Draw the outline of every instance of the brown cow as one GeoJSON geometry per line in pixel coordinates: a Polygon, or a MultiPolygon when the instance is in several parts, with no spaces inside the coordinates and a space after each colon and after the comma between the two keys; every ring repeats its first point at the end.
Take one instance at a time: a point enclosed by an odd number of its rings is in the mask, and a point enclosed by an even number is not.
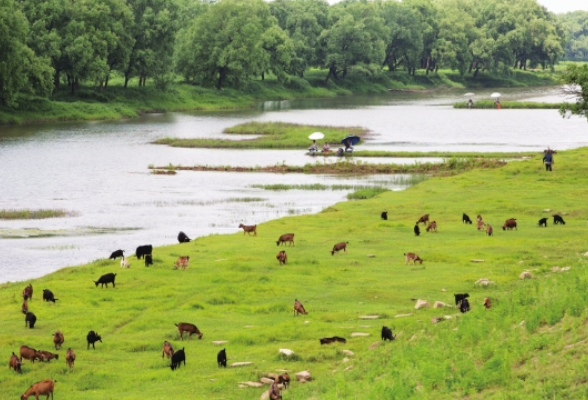
{"type": "Polygon", "coordinates": [[[68,348],[67,352],[66,353],[66,363],[69,367],[72,372],[73,370],[73,369],[76,357],[75,354],[71,348],[68,348]]]}
{"type": "Polygon", "coordinates": [[[179,268],[183,270],[184,270],[188,267],[189,263],[189,256],[180,256],[177,260],[174,265],[174,269],[178,269],[179,268]]]}
{"type": "Polygon", "coordinates": [[[346,339],[341,337],[334,336],[329,338],[326,337],[319,339],[321,345],[328,344],[330,344],[336,342],[346,343],[346,339]]]}
{"type": "Polygon", "coordinates": [[[162,357],[163,359],[166,354],[167,356],[168,360],[169,359],[173,356],[174,352],[174,350],[172,346],[168,341],[164,341],[163,347],[162,350],[162,357]]]}
{"type": "Polygon", "coordinates": [[[486,233],[488,236],[492,236],[493,233],[493,229],[491,225],[489,223],[486,228],[486,233]]]}
{"type": "Polygon", "coordinates": [[[476,218],[478,220],[476,221],[481,221],[483,219],[481,215],[479,213],[476,218]]]}
{"type": "Polygon", "coordinates": [[[290,377],[288,373],[284,373],[282,374],[277,376],[274,380],[278,385],[281,384],[283,384],[285,389],[290,385],[290,377]]]}
{"type": "Polygon", "coordinates": [[[289,233],[281,235],[277,242],[276,242],[278,246],[283,243],[285,244],[287,242],[292,245],[294,245],[294,234],[292,233],[289,233]]]}
{"type": "Polygon", "coordinates": [[[189,338],[193,334],[197,334],[199,339],[203,339],[202,338],[203,335],[195,325],[190,323],[181,323],[177,324],[173,324],[177,327],[181,337],[181,340],[183,340],[183,333],[185,332],[189,333],[189,338]]]}
{"type": "Polygon", "coordinates": [[[485,309],[488,309],[492,307],[492,303],[490,299],[490,298],[485,297],[487,298],[484,299],[484,305],[485,309]]]}
{"type": "Polygon", "coordinates": [[[21,361],[23,358],[29,360],[34,363],[35,359],[43,360],[41,353],[38,351],[25,345],[22,345],[20,349],[20,355],[21,361]]]}
{"type": "Polygon", "coordinates": [[[426,215],[421,216],[417,222],[416,223],[417,226],[420,222],[421,223],[426,226],[429,220],[429,214],[424,214],[426,215]]]}
{"type": "Polygon", "coordinates": [[[28,304],[27,300],[24,300],[21,306],[21,311],[26,315],[28,311],[28,304]]]}
{"type": "Polygon", "coordinates": [[[404,253],[405,257],[405,265],[408,264],[411,260],[413,263],[414,266],[417,260],[418,261],[422,264],[423,260],[417,255],[414,253],[404,253]]]}
{"type": "Polygon", "coordinates": [[[29,299],[33,300],[32,299],[33,293],[33,289],[32,284],[29,284],[28,286],[24,288],[22,294],[25,301],[29,299]]]}
{"type": "Polygon", "coordinates": [[[512,218],[506,220],[503,226],[503,230],[510,229],[508,230],[512,230],[513,228],[518,231],[517,226],[516,219],[512,218]]]}
{"type": "Polygon", "coordinates": [[[64,338],[63,334],[59,331],[56,331],[53,336],[53,340],[55,347],[56,351],[57,350],[61,347],[64,342],[64,338]]]}
{"type": "Polygon", "coordinates": [[[437,232],[437,226],[436,221],[431,221],[433,222],[430,222],[426,229],[427,232],[431,231],[432,232],[437,232]]]}
{"type": "Polygon", "coordinates": [[[57,354],[49,353],[51,352],[41,350],[41,351],[38,352],[40,353],[42,357],[42,361],[45,361],[50,362],[51,359],[55,359],[58,360],[59,355],[57,354]]]}
{"type": "Polygon", "coordinates": [[[50,394],[52,400],[54,399],[53,394],[55,383],[52,379],[46,379],[46,380],[38,382],[34,384],[21,396],[21,400],[27,400],[30,396],[35,395],[35,399],[38,400],[40,395],[47,395],[46,399],[48,400],[50,394]]]}
{"type": "Polygon", "coordinates": [[[276,257],[279,262],[280,265],[285,264],[286,264],[287,260],[287,256],[286,251],[283,251],[283,250],[279,252],[276,257]]]}
{"type": "Polygon", "coordinates": [[[298,315],[296,314],[301,314],[306,315],[307,313],[303,305],[296,299],[295,298],[294,309],[294,316],[298,315]]]}
{"type": "Polygon", "coordinates": [[[22,359],[19,359],[13,351],[9,361],[9,368],[14,369],[15,372],[22,373],[21,367],[22,363],[22,359]]]}
{"type": "Polygon", "coordinates": [[[347,242],[340,242],[336,244],[335,244],[331,252],[331,253],[333,256],[335,252],[338,252],[343,249],[346,254],[346,245],[349,243],[347,242]]]}
{"type": "Polygon", "coordinates": [[[241,224],[240,223],[239,228],[242,228],[244,232],[244,236],[247,232],[250,236],[252,232],[255,235],[253,236],[257,236],[256,229],[256,225],[245,225],[241,224]]]}
{"type": "Polygon", "coordinates": [[[270,400],[277,400],[282,399],[282,394],[281,396],[280,390],[276,381],[275,380],[273,384],[272,382],[271,388],[269,390],[269,396],[270,400]]]}
{"type": "Polygon", "coordinates": [[[482,219],[478,219],[477,222],[477,230],[484,230],[485,224],[482,219]]]}

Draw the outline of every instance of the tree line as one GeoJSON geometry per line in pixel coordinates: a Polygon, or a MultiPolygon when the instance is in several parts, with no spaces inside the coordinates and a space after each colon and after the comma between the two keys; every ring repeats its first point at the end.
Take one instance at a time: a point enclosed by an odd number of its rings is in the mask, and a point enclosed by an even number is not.
{"type": "Polygon", "coordinates": [[[566,45],[566,30],[563,21],[533,0],[379,0],[347,0],[331,5],[324,0],[221,0],[214,2],[190,0],[0,0],[0,98],[3,105],[15,105],[18,93],[48,94],[66,84],[73,96],[82,82],[103,89],[114,72],[124,77],[124,88],[132,78],[138,78],[138,86],[144,86],[147,79],[152,79],[156,87],[165,88],[177,73],[195,84],[221,89],[271,74],[284,82],[302,77],[309,68],[325,69],[324,81],[344,79],[350,71],[372,75],[387,70],[403,69],[414,75],[417,70],[433,73],[442,68],[476,76],[481,69],[507,74],[512,68],[551,67],[563,56],[566,45]]]}

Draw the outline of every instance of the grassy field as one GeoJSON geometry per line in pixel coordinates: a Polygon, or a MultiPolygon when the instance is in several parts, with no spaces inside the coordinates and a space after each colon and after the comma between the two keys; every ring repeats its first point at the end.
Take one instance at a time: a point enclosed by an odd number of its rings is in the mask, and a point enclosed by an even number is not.
{"type": "MultiPolygon", "coordinates": [[[[427,152],[415,151],[397,151],[375,150],[354,150],[353,153],[344,153],[344,158],[358,157],[381,158],[423,158],[427,157],[440,158],[478,158],[501,159],[515,159],[535,156],[536,152],[489,152],[485,153],[473,152],[458,152],[436,151],[427,152]]],[[[312,156],[335,157],[337,156],[335,152],[326,153],[318,152],[312,156]]]]}
{"type": "MultiPolygon", "coordinates": [[[[563,104],[561,103],[546,103],[542,102],[522,101],[501,101],[500,104],[502,109],[560,109],[563,104]]],[[[478,109],[496,109],[495,101],[491,100],[480,100],[476,101],[473,108],[478,109]]],[[[454,104],[454,108],[461,109],[467,109],[467,102],[459,102],[454,104]]]]}
{"type": "MultiPolygon", "coordinates": [[[[131,269],[120,270],[118,261],[99,260],[83,266],[67,268],[35,280],[0,285],[0,358],[5,361],[24,344],[39,349],[52,350],[51,334],[59,328],[66,339],[59,360],[46,363],[24,361],[22,376],[0,367],[1,398],[16,399],[32,383],[47,378],[56,379],[56,399],[259,399],[265,388],[239,388],[239,382],[258,379],[266,373],[287,370],[293,373],[309,369],[314,379],[305,384],[295,382],[283,394],[285,399],[578,399],[588,397],[585,369],[588,346],[588,274],[586,270],[588,195],[588,148],[558,153],[553,173],[543,171],[540,156],[494,169],[475,169],[455,176],[431,178],[401,192],[385,192],[371,199],[338,203],[317,214],[284,218],[257,225],[258,235],[213,235],[193,241],[154,249],[154,265],[148,268],[130,255],[131,269]],[[462,316],[455,308],[414,310],[415,299],[453,303],[453,293],[469,292],[472,311],[462,316]],[[173,373],[160,355],[164,339],[186,351],[187,364],[173,373]],[[25,329],[20,309],[22,288],[31,282],[36,293],[28,306],[38,319],[35,329],[25,329]],[[284,232],[296,233],[296,247],[287,247],[288,265],[278,266],[275,241],[284,232]],[[464,211],[474,218],[478,213],[495,228],[492,238],[460,221],[464,211]],[[194,322],[204,334],[203,338],[180,341],[174,322],[194,322]],[[426,212],[438,223],[438,233],[412,234],[415,221],[426,212]],[[215,356],[224,347],[230,362],[252,361],[252,367],[218,369],[215,356]],[[95,288],[93,281],[106,272],[117,272],[116,288],[95,288]],[[561,212],[567,224],[538,228],[537,219],[561,212]],[[104,342],[87,351],[85,337],[90,329],[99,332],[104,342]],[[382,324],[393,328],[396,341],[377,344],[382,324]],[[74,372],[69,372],[63,359],[68,346],[78,354],[74,372]],[[422,265],[404,265],[404,252],[415,252],[425,260],[422,265]],[[176,257],[190,255],[190,266],[186,271],[172,270],[176,257]],[[319,337],[344,336],[348,343],[320,346],[319,337]],[[309,315],[292,317],[293,299],[301,300],[309,315]],[[59,300],[56,304],[41,302],[41,290],[50,288],[59,300]],[[348,253],[330,255],[332,245],[348,240],[348,253]],[[504,231],[499,227],[508,218],[517,218],[518,230],[504,231]],[[279,357],[279,348],[292,349],[296,355],[290,359],[279,357]],[[495,283],[488,287],[476,287],[473,282],[486,277],[495,283]],[[536,278],[522,281],[517,278],[522,271],[529,270],[536,278]],[[486,311],[481,304],[486,296],[493,300],[493,307],[486,311]],[[430,318],[445,316],[449,318],[433,325],[430,318]],[[552,268],[570,266],[567,272],[553,272],[552,268]],[[364,315],[379,315],[377,320],[358,319],[364,315]],[[388,221],[379,219],[383,210],[388,210],[388,221]],[[368,337],[352,337],[353,332],[368,333],[368,337]],[[218,340],[229,341],[220,347],[211,343],[218,340]],[[343,349],[354,351],[353,357],[342,354],[343,349]]],[[[133,244],[120,245],[130,253],[133,244]]]]}

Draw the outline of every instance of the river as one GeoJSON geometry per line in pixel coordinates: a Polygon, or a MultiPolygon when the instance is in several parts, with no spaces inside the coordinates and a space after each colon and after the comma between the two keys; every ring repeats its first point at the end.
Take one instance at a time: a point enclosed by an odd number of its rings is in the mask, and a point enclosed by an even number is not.
{"type": "MultiPolygon", "coordinates": [[[[250,185],[279,183],[290,184],[316,183],[385,186],[395,191],[406,187],[401,176],[352,176],[181,171],[175,176],[153,176],[147,168],[149,164],[269,165],[285,162],[300,165],[316,161],[304,155],[304,151],[183,149],[149,144],[160,137],[223,137],[222,130],[226,127],[252,120],[347,126],[364,126],[373,132],[371,139],[356,149],[371,149],[417,151],[540,151],[548,146],[555,149],[575,148],[588,145],[588,127],[584,118],[564,119],[554,110],[454,110],[450,104],[464,99],[464,91],[450,90],[424,93],[401,93],[261,103],[257,110],[153,114],[130,120],[72,123],[58,123],[0,127],[0,209],[65,209],[73,215],[63,218],[36,220],[0,220],[0,282],[24,280],[41,276],[66,266],[77,265],[105,257],[119,248],[131,256],[137,246],[147,244],[155,246],[174,243],[180,229],[191,237],[236,232],[239,223],[256,224],[283,216],[317,212],[343,199],[349,191],[267,191],[250,185]]],[[[503,100],[528,99],[543,101],[562,101],[557,88],[502,89],[503,100]]],[[[488,97],[493,90],[479,90],[473,100],[488,97]]],[[[413,163],[415,159],[395,159],[394,162],[413,163]]],[[[370,162],[390,162],[383,159],[363,159],[370,162]]]]}

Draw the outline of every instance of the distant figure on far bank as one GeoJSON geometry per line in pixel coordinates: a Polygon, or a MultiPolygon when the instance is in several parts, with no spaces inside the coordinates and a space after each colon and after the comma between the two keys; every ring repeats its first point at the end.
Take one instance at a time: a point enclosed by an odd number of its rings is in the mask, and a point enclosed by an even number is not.
{"type": "Polygon", "coordinates": [[[468,109],[473,108],[474,104],[473,100],[471,99],[469,99],[467,103],[467,107],[468,109]]]}
{"type": "Polygon", "coordinates": [[[552,171],[552,165],[554,161],[553,157],[554,151],[548,148],[548,149],[544,151],[543,163],[545,164],[546,171],[552,171]]]}
{"type": "Polygon", "coordinates": [[[497,109],[501,109],[500,99],[498,98],[497,98],[494,104],[495,104],[495,105],[497,109]]]}
{"type": "Polygon", "coordinates": [[[307,150],[310,152],[317,152],[318,149],[317,146],[316,140],[313,140],[311,147],[307,150]]]}

